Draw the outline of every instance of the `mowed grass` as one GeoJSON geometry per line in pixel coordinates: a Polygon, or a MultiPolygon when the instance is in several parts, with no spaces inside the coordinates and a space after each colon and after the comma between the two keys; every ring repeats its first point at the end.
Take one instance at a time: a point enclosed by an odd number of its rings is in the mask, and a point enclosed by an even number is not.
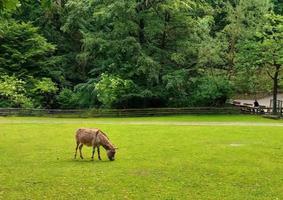
{"type": "Polygon", "coordinates": [[[261,126],[197,126],[179,126],[170,124],[171,121],[243,122],[278,122],[257,117],[243,116],[211,116],[204,116],[150,117],[152,118],[96,119],[24,118],[19,117],[7,118],[0,118],[0,199],[160,199],[275,199],[283,199],[283,127],[261,126]],[[73,160],[75,144],[74,138],[75,130],[79,127],[99,127],[107,133],[113,143],[119,147],[115,161],[111,162],[106,158],[105,151],[101,151],[103,161],[98,161],[97,156],[91,161],[91,148],[83,147],[84,160],[73,160]],[[155,125],[147,124],[136,125],[125,123],[136,120],[154,122],[165,121],[169,124],[155,125]],[[126,124],[102,124],[103,121],[111,122],[121,121],[126,124]]]}

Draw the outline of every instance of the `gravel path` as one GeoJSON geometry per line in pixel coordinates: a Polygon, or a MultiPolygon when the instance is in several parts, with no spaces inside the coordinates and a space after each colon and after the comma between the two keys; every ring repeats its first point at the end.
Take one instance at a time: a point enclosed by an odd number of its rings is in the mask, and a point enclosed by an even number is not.
{"type": "Polygon", "coordinates": [[[0,120],[0,124],[82,124],[80,125],[87,124],[100,124],[121,125],[166,125],[171,126],[169,125],[180,126],[258,126],[279,127],[283,127],[283,123],[278,122],[278,123],[269,122],[271,123],[260,122],[192,122],[170,121],[111,121],[89,120],[62,120],[58,121],[54,120],[0,120]]]}
{"type": "MultiPolygon", "coordinates": [[[[262,105],[268,107],[270,106],[270,100],[273,99],[273,96],[268,96],[257,100],[261,106],[262,105]]],[[[248,99],[235,99],[235,101],[241,102],[241,104],[247,103],[252,104],[254,103],[254,99],[246,100],[248,99]]],[[[283,93],[281,93],[277,95],[278,100],[283,100],[283,93]]]]}

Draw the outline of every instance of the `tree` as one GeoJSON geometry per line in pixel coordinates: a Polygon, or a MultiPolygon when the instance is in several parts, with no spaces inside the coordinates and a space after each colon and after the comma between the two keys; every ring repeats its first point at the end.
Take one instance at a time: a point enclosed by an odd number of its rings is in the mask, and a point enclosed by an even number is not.
{"type": "Polygon", "coordinates": [[[129,0],[125,1],[109,0],[100,1],[96,0],[0,0],[0,73],[24,81],[25,96],[31,99],[35,107],[89,108],[102,106],[115,108],[138,107],[188,106],[195,105],[218,105],[231,95],[231,87],[235,92],[252,93],[271,90],[270,77],[278,81],[272,85],[279,85],[280,67],[276,52],[280,52],[278,31],[281,26],[274,24],[277,19],[268,20],[265,16],[273,10],[276,16],[282,15],[282,2],[278,0],[173,0],[129,0]],[[262,51],[268,52],[263,55],[262,51]],[[270,64],[274,60],[274,65],[270,64]]]}
{"type": "MultiPolygon", "coordinates": [[[[138,92],[127,97],[130,98],[143,98],[145,102],[139,105],[150,105],[150,102],[156,99],[168,99],[163,105],[172,105],[177,102],[168,100],[177,93],[167,86],[170,74],[177,74],[182,73],[182,79],[187,80],[191,77],[197,76],[196,64],[198,59],[197,52],[197,46],[200,41],[199,20],[197,10],[202,10],[201,6],[194,2],[188,0],[176,1],[155,1],[151,0],[143,1],[87,1],[83,4],[81,1],[71,0],[66,5],[68,12],[65,25],[62,28],[68,33],[77,33],[81,38],[82,46],[81,51],[76,57],[84,77],[90,74],[92,79],[99,79],[102,73],[110,74],[121,78],[124,80],[132,80],[137,87],[138,92]],[[77,12],[81,17],[77,20],[77,12]]],[[[182,95],[180,92],[181,99],[188,98],[188,94],[191,89],[189,80],[182,87],[182,91],[187,91],[182,95]]]]}
{"type": "Polygon", "coordinates": [[[262,41],[259,45],[261,52],[265,52],[262,54],[262,64],[266,67],[267,71],[268,74],[273,81],[273,111],[272,109],[273,114],[277,114],[277,97],[279,81],[279,75],[283,65],[283,16],[274,14],[273,13],[266,16],[266,21],[263,28],[263,33],[262,31],[260,38],[261,36],[262,41]]]}
{"type": "Polygon", "coordinates": [[[38,29],[29,23],[19,23],[13,20],[7,19],[2,19],[0,22],[0,30],[2,30],[0,33],[0,61],[1,71],[11,75],[16,73],[18,77],[22,78],[29,75],[33,76],[43,77],[50,73],[47,63],[47,58],[55,51],[55,46],[47,42],[45,38],[38,33],[38,29]]]}
{"type": "Polygon", "coordinates": [[[242,44],[240,48],[241,52],[238,57],[239,63],[242,63],[245,67],[256,66],[255,70],[260,69],[264,69],[273,82],[273,114],[277,114],[277,97],[280,71],[281,71],[283,63],[283,16],[271,13],[264,16],[264,20],[262,24],[259,28],[257,32],[253,32],[250,37],[245,39],[242,44]]]}
{"type": "Polygon", "coordinates": [[[240,0],[239,2],[234,5],[229,3],[227,5],[227,20],[229,23],[224,27],[223,31],[219,34],[220,40],[225,41],[226,45],[226,54],[225,58],[226,62],[226,67],[229,79],[235,74],[236,59],[238,50],[237,47],[242,39],[243,38],[247,37],[247,34],[256,29],[259,23],[258,23],[262,18],[263,15],[266,14],[271,7],[270,1],[262,0],[252,0],[248,1],[244,0],[240,0]]]}

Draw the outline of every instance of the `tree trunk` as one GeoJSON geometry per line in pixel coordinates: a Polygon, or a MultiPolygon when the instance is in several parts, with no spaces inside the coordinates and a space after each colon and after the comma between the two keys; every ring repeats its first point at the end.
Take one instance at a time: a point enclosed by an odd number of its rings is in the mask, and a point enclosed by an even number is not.
{"type": "Polygon", "coordinates": [[[235,62],[234,63],[235,58],[235,54],[236,48],[235,50],[236,40],[237,40],[235,36],[233,36],[229,39],[231,39],[230,42],[229,46],[228,59],[228,80],[230,80],[232,76],[234,70],[235,62]]]}
{"type": "Polygon", "coordinates": [[[277,101],[278,85],[278,80],[280,65],[276,65],[275,68],[276,66],[276,70],[274,74],[273,81],[273,105],[272,112],[275,116],[278,112],[277,111],[277,101]]]}
{"type": "MultiPolygon", "coordinates": [[[[137,4],[135,9],[138,16],[140,13],[147,10],[153,6],[155,4],[157,4],[163,2],[163,0],[136,0],[137,4]]],[[[145,26],[145,21],[143,17],[141,17],[138,22],[139,28],[139,40],[140,44],[144,44],[146,42],[145,31],[144,32],[145,26]]]]}
{"type": "Polygon", "coordinates": [[[170,20],[170,16],[169,12],[166,11],[164,17],[164,29],[162,34],[161,43],[161,48],[164,49],[166,45],[166,40],[167,30],[167,26],[170,20]]]}
{"type": "Polygon", "coordinates": [[[140,44],[144,44],[145,42],[145,36],[144,31],[145,25],[144,20],[142,17],[139,21],[139,40],[140,44]]]}
{"type": "Polygon", "coordinates": [[[147,1],[145,2],[138,2],[136,8],[136,12],[140,19],[138,20],[138,24],[139,28],[138,35],[140,44],[144,44],[145,42],[145,32],[144,34],[145,23],[144,19],[141,15],[141,11],[142,12],[146,9],[146,5],[144,3],[148,4],[147,3],[147,1]]]}

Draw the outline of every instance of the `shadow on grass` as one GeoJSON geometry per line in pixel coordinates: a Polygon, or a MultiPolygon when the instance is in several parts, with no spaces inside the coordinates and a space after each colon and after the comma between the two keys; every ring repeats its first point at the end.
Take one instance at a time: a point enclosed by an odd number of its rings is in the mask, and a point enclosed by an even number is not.
{"type": "Polygon", "coordinates": [[[57,160],[58,162],[69,163],[85,164],[111,164],[115,162],[116,161],[111,161],[104,159],[106,160],[100,160],[96,159],[92,160],[87,158],[83,159],[78,159],[70,158],[72,159],[58,160],[57,160]]]}

